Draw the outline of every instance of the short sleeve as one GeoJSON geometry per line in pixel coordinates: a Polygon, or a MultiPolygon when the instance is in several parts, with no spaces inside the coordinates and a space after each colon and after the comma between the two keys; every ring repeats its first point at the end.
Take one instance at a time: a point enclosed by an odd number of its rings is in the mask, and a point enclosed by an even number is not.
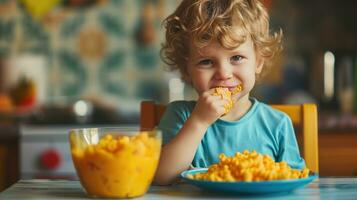
{"type": "Polygon", "coordinates": [[[158,128],[162,131],[163,141],[163,145],[164,145],[170,142],[176,135],[181,128],[188,117],[187,111],[185,111],[184,107],[185,107],[183,103],[181,102],[171,102],[167,107],[164,114],[163,115],[158,126],[158,128]]]}
{"type": "Polygon", "coordinates": [[[278,161],[283,161],[287,162],[289,166],[295,169],[301,169],[305,167],[305,162],[303,158],[300,155],[298,144],[296,138],[294,129],[291,120],[288,116],[285,116],[282,120],[280,125],[279,128],[279,137],[280,135],[279,144],[279,150],[278,161]]]}

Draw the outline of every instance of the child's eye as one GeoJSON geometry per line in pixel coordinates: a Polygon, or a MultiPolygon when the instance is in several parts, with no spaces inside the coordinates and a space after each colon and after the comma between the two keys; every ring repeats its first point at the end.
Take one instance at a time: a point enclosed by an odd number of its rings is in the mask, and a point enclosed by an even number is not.
{"type": "Polygon", "coordinates": [[[236,55],[231,57],[231,62],[239,62],[244,58],[242,56],[236,55]]]}
{"type": "Polygon", "coordinates": [[[207,67],[208,66],[213,64],[213,61],[208,59],[203,60],[199,61],[198,65],[207,67]]]}

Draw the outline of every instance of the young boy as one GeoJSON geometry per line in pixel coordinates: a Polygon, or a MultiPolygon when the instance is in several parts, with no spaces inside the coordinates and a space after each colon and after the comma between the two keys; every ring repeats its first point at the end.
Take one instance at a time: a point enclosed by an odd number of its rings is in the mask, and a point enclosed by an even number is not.
{"type": "Polygon", "coordinates": [[[165,20],[166,40],[162,49],[163,59],[171,68],[180,70],[183,80],[193,86],[198,93],[199,97],[197,101],[179,101],[170,103],[159,125],[159,129],[163,130],[164,144],[158,168],[154,181],[159,184],[169,184],[183,171],[193,167],[207,167],[219,161],[220,152],[232,157],[237,152],[247,150],[269,155],[277,161],[285,161],[293,168],[302,168],[306,165],[300,155],[291,121],[287,115],[268,106],[249,96],[255,84],[257,76],[261,74],[264,67],[281,49],[281,32],[270,35],[268,13],[259,0],[183,0],[175,12],[165,20]]]}

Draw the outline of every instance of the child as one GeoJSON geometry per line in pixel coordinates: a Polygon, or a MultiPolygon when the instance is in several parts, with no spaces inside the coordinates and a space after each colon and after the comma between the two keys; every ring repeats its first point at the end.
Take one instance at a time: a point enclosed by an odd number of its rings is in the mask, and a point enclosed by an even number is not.
{"type": "Polygon", "coordinates": [[[259,0],[183,0],[175,12],[165,20],[166,38],[162,51],[164,61],[173,69],[178,69],[184,81],[193,86],[198,93],[199,97],[197,101],[179,101],[170,103],[159,125],[159,129],[163,130],[164,144],[158,168],[154,181],[159,184],[169,184],[183,171],[193,167],[207,167],[219,161],[218,155],[222,153],[232,157],[236,152],[247,150],[269,155],[277,161],[285,161],[293,168],[302,168],[306,165],[300,155],[291,121],[287,115],[264,104],[249,95],[255,84],[257,76],[261,74],[264,67],[280,50],[282,33],[269,34],[269,21],[267,12],[259,0]],[[236,92],[238,87],[242,91],[236,92]]]}

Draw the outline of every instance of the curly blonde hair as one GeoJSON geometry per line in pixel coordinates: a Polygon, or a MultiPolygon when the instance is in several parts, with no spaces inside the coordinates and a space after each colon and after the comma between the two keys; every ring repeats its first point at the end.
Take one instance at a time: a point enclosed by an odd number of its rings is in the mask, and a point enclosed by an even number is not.
{"type": "Polygon", "coordinates": [[[166,30],[165,41],[162,46],[161,52],[161,56],[163,60],[168,66],[170,70],[179,70],[184,81],[189,83],[189,79],[186,67],[189,54],[190,41],[195,47],[200,48],[209,44],[212,40],[216,40],[221,45],[228,49],[232,49],[236,48],[245,41],[247,37],[251,37],[256,51],[259,56],[264,59],[265,66],[269,65],[267,61],[272,60],[274,56],[280,52],[282,48],[281,44],[282,36],[282,30],[271,35],[269,31],[269,17],[267,11],[263,5],[259,0],[183,0],[174,13],[167,17],[163,23],[166,30]]]}

